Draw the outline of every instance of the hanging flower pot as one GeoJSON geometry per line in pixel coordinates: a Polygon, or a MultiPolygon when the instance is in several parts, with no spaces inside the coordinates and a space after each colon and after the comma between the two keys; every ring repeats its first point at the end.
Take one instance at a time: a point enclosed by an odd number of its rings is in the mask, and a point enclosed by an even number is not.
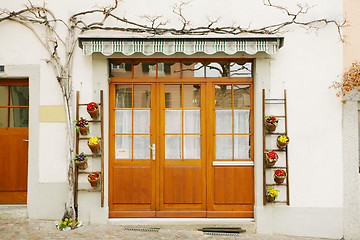
{"type": "Polygon", "coordinates": [[[266,165],[270,167],[274,166],[278,159],[278,154],[276,152],[272,151],[265,151],[266,157],[266,165]]]}
{"type": "Polygon", "coordinates": [[[88,140],[88,145],[92,152],[93,153],[98,153],[100,150],[100,141],[97,137],[93,137],[88,140]]]}
{"type": "Polygon", "coordinates": [[[276,200],[275,199],[279,196],[278,195],[279,190],[274,189],[273,187],[270,187],[267,189],[266,196],[268,202],[272,202],[276,200]]]}
{"type": "Polygon", "coordinates": [[[80,170],[85,170],[87,167],[88,166],[87,161],[87,156],[83,153],[79,153],[81,154],[76,154],[76,158],[74,160],[75,164],[77,165],[80,170]]]}
{"type": "Polygon", "coordinates": [[[271,132],[275,131],[279,120],[276,117],[272,115],[268,116],[266,116],[265,123],[266,129],[270,132],[271,132]]]}
{"type": "Polygon", "coordinates": [[[88,119],[85,119],[81,117],[80,120],[74,120],[73,122],[75,125],[76,131],[82,135],[87,135],[89,132],[89,124],[87,120],[88,119]]]}
{"type": "Polygon", "coordinates": [[[278,184],[279,184],[283,183],[286,178],[287,174],[285,170],[277,169],[274,173],[274,181],[278,184]]]}
{"type": "Polygon", "coordinates": [[[289,140],[290,140],[288,136],[284,135],[279,135],[277,138],[277,147],[281,149],[286,147],[289,142],[289,140]]]}
{"type": "Polygon", "coordinates": [[[88,176],[88,180],[90,183],[92,187],[96,187],[99,186],[100,182],[100,174],[96,172],[91,172],[88,176]]]}
{"type": "Polygon", "coordinates": [[[93,119],[94,118],[98,118],[99,116],[99,109],[98,105],[94,102],[89,102],[91,103],[88,103],[87,107],[87,111],[93,119]]]}

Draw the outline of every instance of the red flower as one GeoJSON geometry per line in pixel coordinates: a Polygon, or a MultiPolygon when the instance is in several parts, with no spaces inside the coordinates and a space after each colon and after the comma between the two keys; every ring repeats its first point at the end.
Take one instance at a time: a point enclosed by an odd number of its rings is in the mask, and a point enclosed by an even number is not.
{"type": "Polygon", "coordinates": [[[89,111],[93,111],[97,109],[98,107],[96,103],[94,102],[90,102],[89,104],[88,102],[87,109],[89,111]]]}

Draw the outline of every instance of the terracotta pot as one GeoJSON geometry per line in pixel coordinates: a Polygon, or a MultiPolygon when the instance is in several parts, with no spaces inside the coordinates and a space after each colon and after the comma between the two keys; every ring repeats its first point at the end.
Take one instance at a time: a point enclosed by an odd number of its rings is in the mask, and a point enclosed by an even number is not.
{"type": "Polygon", "coordinates": [[[266,165],[270,167],[274,166],[277,161],[277,160],[270,162],[269,160],[271,159],[266,156],[266,165]]]}
{"type": "Polygon", "coordinates": [[[89,145],[89,142],[88,145],[90,149],[91,149],[92,153],[98,153],[100,150],[100,145],[101,141],[99,139],[99,142],[97,144],[93,145],[89,145]]]}
{"type": "Polygon", "coordinates": [[[266,121],[265,120],[266,128],[269,132],[271,132],[275,131],[277,126],[275,124],[269,123],[266,121]]]}
{"type": "Polygon", "coordinates": [[[268,202],[272,202],[276,199],[275,198],[270,196],[271,195],[267,195],[266,197],[268,202]]]}
{"type": "Polygon", "coordinates": [[[90,114],[91,118],[98,118],[99,116],[99,107],[93,111],[90,111],[88,110],[86,111],[90,114]]]}
{"type": "Polygon", "coordinates": [[[100,182],[100,174],[99,177],[97,179],[93,180],[92,180],[88,178],[88,180],[90,183],[92,187],[96,187],[99,186],[100,182]]]}
{"type": "Polygon", "coordinates": [[[281,149],[285,148],[289,142],[290,138],[289,140],[289,137],[287,137],[288,139],[288,141],[284,143],[279,141],[279,137],[281,136],[278,136],[277,139],[277,147],[281,149]]]}
{"type": "Polygon", "coordinates": [[[85,158],[84,160],[80,162],[76,161],[75,162],[75,163],[78,167],[80,170],[85,170],[87,168],[88,164],[87,163],[87,159],[85,158]]]}
{"type": "Polygon", "coordinates": [[[278,184],[279,184],[283,183],[286,178],[287,173],[285,171],[285,176],[277,176],[274,172],[274,181],[278,184]]]}
{"type": "Polygon", "coordinates": [[[83,135],[87,135],[89,132],[89,126],[88,126],[81,128],[80,126],[80,134],[83,135]]]}

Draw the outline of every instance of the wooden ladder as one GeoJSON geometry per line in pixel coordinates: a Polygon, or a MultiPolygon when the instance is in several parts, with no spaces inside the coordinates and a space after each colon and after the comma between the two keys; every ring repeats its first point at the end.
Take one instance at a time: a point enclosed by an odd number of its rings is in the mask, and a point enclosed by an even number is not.
{"type": "Polygon", "coordinates": [[[279,135],[287,135],[287,107],[286,90],[284,90],[284,97],[279,99],[271,99],[265,97],[265,89],[263,89],[262,94],[263,102],[262,107],[263,129],[263,205],[266,205],[268,203],[266,199],[266,192],[268,187],[280,186],[283,188],[284,186],[286,190],[285,201],[275,201],[272,203],[285,203],[290,206],[289,191],[289,178],[288,155],[288,145],[283,149],[276,148],[272,149],[267,148],[269,141],[276,141],[276,137],[279,135]],[[273,115],[268,113],[267,107],[272,104],[279,104],[283,105],[283,115],[275,116],[275,117],[280,119],[280,124],[284,124],[284,132],[267,132],[265,125],[265,118],[266,114],[273,115]],[[266,160],[266,156],[265,151],[284,152],[285,162],[285,166],[279,166],[273,165],[275,166],[270,167],[265,164],[266,160]],[[275,170],[277,169],[285,169],[287,174],[286,178],[285,183],[279,184],[275,183],[275,181],[271,179],[266,179],[267,172],[275,170]]]}
{"type": "MultiPolygon", "coordinates": [[[[94,154],[86,154],[87,157],[91,157],[91,161],[95,161],[95,158],[101,158],[101,171],[95,171],[100,173],[100,187],[94,188],[78,189],[78,178],[79,174],[91,174],[87,171],[83,171],[78,169],[77,165],[75,165],[75,194],[74,198],[76,214],[78,210],[78,192],[101,192],[101,207],[104,207],[104,132],[103,127],[104,129],[103,123],[104,119],[103,116],[104,110],[103,112],[104,107],[103,100],[103,90],[100,90],[100,103],[98,103],[100,110],[100,120],[88,120],[88,122],[94,125],[94,127],[100,123],[100,127],[101,135],[102,136],[98,137],[101,141],[101,149],[100,153],[94,154]]],[[[79,111],[80,107],[86,107],[88,104],[81,104],[79,99],[80,95],[79,90],[76,93],[76,120],[80,120],[79,111]]],[[[87,141],[91,138],[87,137],[80,137],[80,133],[76,133],[76,144],[75,153],[79,155],[79,142],[85,140],[87,141]]]]}

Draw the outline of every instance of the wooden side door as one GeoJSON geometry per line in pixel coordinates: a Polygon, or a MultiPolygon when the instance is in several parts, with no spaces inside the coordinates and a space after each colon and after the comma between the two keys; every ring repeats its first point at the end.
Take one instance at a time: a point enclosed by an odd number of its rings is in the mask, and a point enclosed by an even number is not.
{"type": "Polygon", "coordinates": [[[192,83],[183,84],[173,83],[173,84],[160,84],[160,126],[159,165],[160,169],[158,210],[156,214],[157,217],[206,217],[206,145],[204,133],[205,129],[205,84],[192,83]]]}
{"type": "Polygon", "coordinates": [[[156,118],[154,106],[155,102],[155,84],[150,84],[133,83],[129,84],[110,84],[110,107],[109,115],[110,119],[109,170],[109,203],[110,217],[155,217],[155,152],[150,148],[155,142],[156,122],[156,118]]]}
{"type": "Polygon", "coordinates": [[[28,80],[11,80],[0,80],[0,144],[1,148],[0,155],[0,166],[2,178],[0,185],[0,204],[27,204],[27,182],[28,160],[28,127],[29,105],[29,95],[28,80]]]}
{"type": "Polygon", "coordinates": [[[254,151],[252,147],[254,139],[253,122],[253,86],[251,81],[247,84],[240,84],[235,81],[232,83],[213,83],[209,84],[207,89],[210,94],[208,117],[211,126],[208,130],[209,137],[208,142],[210,146],[209,151],[208,172],[208,206],[207,217],[254,217],[254,164],[253,159],[254,151]]]}

